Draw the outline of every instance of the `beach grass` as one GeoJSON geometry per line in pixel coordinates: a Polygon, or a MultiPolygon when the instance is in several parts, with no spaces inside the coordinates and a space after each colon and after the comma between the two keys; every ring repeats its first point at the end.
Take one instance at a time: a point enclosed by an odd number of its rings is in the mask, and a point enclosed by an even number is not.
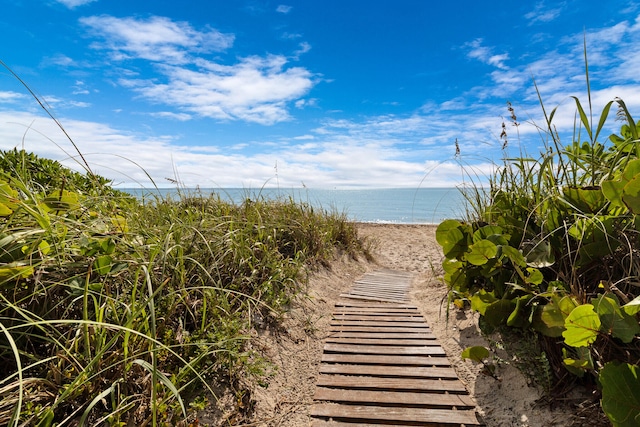
{"type": "Polygon", "coordinates": [[[303,290],[308,271],[329,263],[337,254],[356,258],[371,255],[354,227],[343,214],[316,209],[290,199],[266,200],[256,197],[235,205],[213,194],[207,197],[186,195],[140,200],[113,189],[100,176],[74,173],[54,162],[17,150],[0,153],[0,292],[0,425],[13,425],[190,425],[196,405],[224,387],[242,399],[249,392],[242,387],[248,377],[261,378],[268,363],[247,345],[251,331],[277,325],[295,295],[303,290]]]}

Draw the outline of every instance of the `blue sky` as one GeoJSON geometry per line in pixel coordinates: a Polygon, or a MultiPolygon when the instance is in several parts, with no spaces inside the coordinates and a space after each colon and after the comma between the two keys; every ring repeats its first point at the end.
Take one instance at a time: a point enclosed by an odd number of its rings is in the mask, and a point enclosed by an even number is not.
{"type": "MultiPolygon", "coordinates": [[[[606,102],[616,97],[624,99],[633,114],[640,118],[640,3],[633,1],[566,0],[562,1],[506,2],[400,0],[238,1],[0,0],[1,59],[46,103],[96,172],[113,180],[118,187],[151,186],[147,174],[162,188],[176,180],[185,186],[206,188],[267,186],[323,188],[439,187],[460,185],[465,176],[486,176],[505,155],[539,152],[544,142],[532,123],[543,123],[532,81],[534,77],[548,109],[559,106],[555,122],[560,131],[570,136],[576,110],[571,95],[586,99],[583,41],[586,36],[594,111],[599,112],[606,102]],[[508,101],[513,105],[520,125],[516,128],[509,123],[508,101]],[[506,121],[509,143],[505,152],[499,136],[506,121]],[[454,154],[457,139],[461,155],[454,154]]],[[[7,70],[0,70],[0,149],[23,148],[78,169],[75,149],[17,80],[7,70]]]]}

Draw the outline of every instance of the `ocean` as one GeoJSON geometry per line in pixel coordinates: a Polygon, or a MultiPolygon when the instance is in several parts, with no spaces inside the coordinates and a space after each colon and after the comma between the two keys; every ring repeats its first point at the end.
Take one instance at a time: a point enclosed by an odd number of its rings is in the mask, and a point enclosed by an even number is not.
{"type": "Polygon", "coordinates": [[[437,224],[448,218],[464,218],[465,202],[462,194],[458,188],[378,189],[338,190],[327,190],[300,188],[289,189],[277,188],[252,189],[228,188],[226,189],[120,189],[140,198],[162,197],[180,194],[209,196],[216,193],[223,199],[239,203],[248,198],[262,197],[266,199],[291,198],[295,201],[307,203],[311,206],[333,212],[344,213],[350,220],[362,222],[408,224],[437,224]]]}

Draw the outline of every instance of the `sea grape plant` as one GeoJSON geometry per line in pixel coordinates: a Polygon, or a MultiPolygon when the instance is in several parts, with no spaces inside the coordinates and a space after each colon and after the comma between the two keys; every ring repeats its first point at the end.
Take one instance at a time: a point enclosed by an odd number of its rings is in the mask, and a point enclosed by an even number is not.
{"type": "Polygon", "coordinates": [[[640,246],[640,124],[635,123],[622,100],[616,99],[605,106],[596,126],[592,125],[579,100],[575,98],[580,126],[589,139],[581,142],[581,132],[575,132],[572,144],[562,145],[552,123],[555,110],[548,116],[545,112],[548,143],[539,158],[525,157],[507,159],[490,180],[489,189],[477,189],[476,199],[486,198],[473,217],[467,220],[446,220],[437,227],[436,238],[444,253],[443,278],[449,289],[449,300],[459,307],[469,306],[480,314],[480,326],[487,332],[502,328],[517,328],[535,331],[546,353],[558,382],[566,381],[567,375],[601,384],[602,408],[615,426],[637,425],[640,418],[638,364],[640,360],[640,286],[640,263],[636,260],[640,246]],[[618,116],[626,121],[618,135],[611,135],[605,143],[598,140],[614,101],[618,106],[618,116]]]}

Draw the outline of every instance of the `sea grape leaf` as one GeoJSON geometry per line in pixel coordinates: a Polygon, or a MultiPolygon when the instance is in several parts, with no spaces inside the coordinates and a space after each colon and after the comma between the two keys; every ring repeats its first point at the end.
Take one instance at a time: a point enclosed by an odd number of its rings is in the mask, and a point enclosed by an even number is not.
{"type": "Polygon", "coordinates": [[[34,274],[34,268],[30,265],[25,265],[7,264],[0,267],[0,284],[4,284],[8,281],[13,281],[20,278],[28,278],[34,274]]]}
{"type": "Polygon", "coordinates": [[[482,363],[484,359],[488,358],[490,354],[489,350],[483,346],[471,346],[473,347],[468,347],[463,350],[461,354],[461,358],[465,359],[469,359],[478,363],[482,363]]]}
{"type": "Polygon", "coordinates": [[[633,213],[636,214],[640,213],[640,176],[637,175],[624,186],[622,193],[622,201],[627,208],[633,213]]]}
{"type": "Polygon", "coordinates": [[[640,312],[640,296],[638,296],[628,303],[623,306],[622,307],[622,308],[628,315],[632,316],[640,312]]]}
{"type": "Polygon", "coordinates": [[[452,220],[446,220],[439,225],[436,231],[436,241],[442,246],[445,257],[450,258],[456,258],[462,255],[467,250],[468,246],[467,238],[461,229],[462,224],[458,221],[452,220]]]}
{"type": "Polygon", "coordinates": [[[575,349],[576,357],[570,357],[569,351],[565,348],[562,349],[563,357],[563,362],[568,371],[579,377],[583,377],[585,372],[594,368],[593,360],[590,349],[587,347],[579,347],[575,349]]]}
{"type": "Polygon", "coordinates": [[[481,240],[475,243],[469,247],[470,252],[466,254],[465,258],[470,264],[477,265],[483,265],[496,256],[498,250],[496,245],[490,241],[485,239],[486,240],[481,240]]]}
{"type": "Polygon", "coordinates": [[[553,302],[551,302],[543,306],[538,306],[533,324],[534,329],[546,336],[553,337],[560,337],[565,329],[565,321],[566,315],[563,314],[558,305],[553,302]]]}
{"type": "Polygon", "coordinates": [[[540,270],[536,268],[528,267],[526,270],[528,274],[525,280],[526,282],[530,284],[539,285],[543,282],[544,278],[543,274],[540,270]]]}
{"type": "Polygon", "coordinates": [[[507,319],[506,325],[513,327],[528,327],[531,323],[531,318],[533,307],[528,305],[529,301],[533,298],[533,295],[529,294],[521,297],[515,298],[515,309],[511,313],[507,319]],[[527,312],[527,308],[529,309],[527,312]]]}
{"type": "Polygon", "coordinates": [[[563,187],[562,191],[565,198],[570,204],[581,212],[594,214],[602,210],[607,201],[600,187],[598,186],[594,186],[592,187],[563,187]]]}
{"type": "Polygon", "coordinates": [[[584,304],[574,308],[565,320],[565,330],[562,335],[566,344],[573,347],[581,347],[588,346],[596,340],[601,325],[601,321],[592,304],[584,304]]]}
{"type": "Polygon", "coordinates": [[[507,322],[508,318],[515,309],[516,303],[510,300],[500,299],[490,304],[485,308],[485,312],[484,316],[487,323],[492,326],[496,327],[507,322]]]}
{"type": "Polygon", "coordinates": [[[638,366],[625,363],[607,362],[601,370],[599,376],[599,381],[602,387],[602,399],[601,403],[603,410],[615,427],[632,427],[640,425],[640,369],[638,366]]]}
{"type": "Polygon", "coordinates": [[[619,339],[625,343],[630,343],[636,335],[640,333],[640,326],[635,318],[629,315],[621,309],[617,300],[612,297],[604,295],[600,295],[596,298],[592,299],[592,303],[596,312],[600,318],[602,324],[601,329],[608,332],[614,337],[619,339]]]}
{"type": "Polygon", "coordinates": [[[65,190],[56,190],[45,197],[44,200],[45,205],[51,210],[57,211],[61,211],[77,209],[80,205],[79,204],[79,194],[65,190]]]}
{"type": "Polygon", "coordinates": [[[498,300],[492,292],[487,292],[484,290],[480,290],[474,294],[471,298],[471,306],[472,310],[476,311],[484,316],[487,307],[491,304],[498,300]]]}
{"type": "Polygon", "coordinates": [[[511,246],[502,246],[501,248],[502,254],[508,258],[514,266],[522,267],[526,266],[526,261],[521,251],[511,246]]]}
{"type": "Polygon", "coordinates": [[[551,244],[546,240],[531,240],[523,243],[522,246],[522,250],[528,266],[538,268],[549,267],[555,263],[555,257],[552,250],[551,244]]]}
{"type": "Polygon", "coordinates": [[[627,205],[623,202],[624,187],[635,177],[640,174],[640,159],[635,159],[628,163],[622,173],[617,179],[607,180],[603,181],[602,186],[603,193],[613,206],[619,206],[623,207],[627,205]]]}
{"type": "Polygon", "coordinates": [[[500,226],[487,225],[480,228],[474,232],[473,237],[473,242],[477,242],[489,238],[490,236],[502,234],[503,230],[500,226]]]}

